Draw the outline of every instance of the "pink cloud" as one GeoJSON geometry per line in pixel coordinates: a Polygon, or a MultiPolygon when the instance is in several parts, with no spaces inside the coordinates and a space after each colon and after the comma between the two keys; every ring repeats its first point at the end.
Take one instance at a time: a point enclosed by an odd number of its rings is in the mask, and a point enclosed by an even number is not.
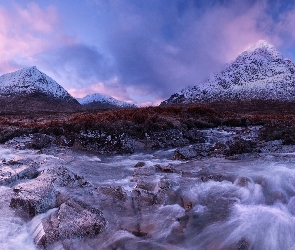
{"type": "Polygon", "coordinates": [[[119,100],[130,102],[132,102],[127,89],[121,84],[119,83],[117,78],[114,78],[114,79],[105,83],[103,82],[98,82],[94,84],[89,85],[86,87],[78,89],[74,88],[68,89],[68,92],[73,96],[79,98],[95,93],[98,93],[108,95],[113,97],[119,100]]]}
{"type": "Polygon", "coordinates": [[[36,3],[30,3],[24,8],[18,5],[14,5],[13,9],[8,9],[0,5],[0,66],[1,73],[9,72],[20,68],[29,64],[34,64],[34,55],[45,51],[49,48],[55,47],[60,39],[59,20],[58,12],[54,7],[50,6],[43,9],[39,7],[36,3]]]}

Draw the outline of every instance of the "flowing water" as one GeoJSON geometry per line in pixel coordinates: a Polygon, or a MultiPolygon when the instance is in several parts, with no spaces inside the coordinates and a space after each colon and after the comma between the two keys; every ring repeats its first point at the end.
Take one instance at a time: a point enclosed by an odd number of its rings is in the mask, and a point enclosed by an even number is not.
{"type": "MultiPolygon", "coordinates": [[[[142,207],[140,217],[140,224],[141,230],[148,233],[141,235],[137,235],[125,229],[132,227],[132,223],[138,219],[127,213],[115,214],[119,211],[102,211],[109,222],[108,228],[101,234],[91,239],[75,239],[67,242],[67,247],[58,242],[49,249],[198,249],[202,250],[233,249],[295,249],[295,158],[293,154],[275,155],[264,155],[258,159],[252,158],[246,160],[232,161],[221,158],[213,158],[205,160],[182,162],[172,160],[172,151],[162,151],[123,156],[104,157],[100,158],[91,154],[75,153],[69,150],[56,150],[41,154],[36,151],[26,150],[18,150],[4,145],[0,150],[0,159],[15,160],[29,159],[40,164],[41,168],[46,168],[56,165],[63,165],[79,175],[83,176],[95,186],[111,185],[120,186],[130,192],[136,184],[133,179],[134,165],[141,160],[148,166],[173,164],[176,171],[172,173],[157,173],[151,178],[156,182],[164,178],[175,186],[171,189],[174,193],[165,205],[142,207]],[[187,200],[189,208],[184,204],[187,200]],[[171,198],[175,194],[175,201],[171,198]],[[202,176],[208,177],[205,181],[202,176]],[[181,197],[180,202],[176,195],[181,197]]],[[[33,241],[34,232],[40,223],[43,214],[31,220],[22,219],[9,206],[12,191],[11,187],[0,186],[0,249],[37,249],[33,241]]],[[[93,205],[99,201],[85,195],[85,199],[93,205]]],[[[76,195],[84,196],[78,190],[76,195]]]]}

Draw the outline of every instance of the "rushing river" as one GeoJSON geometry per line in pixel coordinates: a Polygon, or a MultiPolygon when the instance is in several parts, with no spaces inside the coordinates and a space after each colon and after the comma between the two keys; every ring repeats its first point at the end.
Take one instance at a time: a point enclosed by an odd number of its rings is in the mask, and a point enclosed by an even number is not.
{"type": "MultiPolygon", "coordinates": [[[[99,157],[90,154],[76,153],[66,149],[46,151],[42,153],[30,150],[19,150],[4,145],[0,150],[0,159],[7,161],[12,160],[30,160],[40,164],[40,170],[57,165],[62,165],[85,178],[95,186],[120,186],[130,193],[136,184],[133,173],[136,162],[145,162],[145,167],[153,166],[157,164],[164,165],[173,164],[175,171],[171,173],[158,172],[150,176],[145,176],[151,183],[157,183],[161,180],[172,183],[169,198],[165,204],[141,208],[140,218],[129,213],[116,210],[102,210],[109,223],[107,229],[95,238],[70,240],[67,244],[56,243],[49,249],[198,249],[202,250],[233,249],[275,249],[295,249],[295,155],[291,154],[272,155],[235,161],[218,158],[186,162],[180,162],[172,159],[172,151],[162,151],[123,156],[99,157]],[[144,234],[138,235],[129,230],[137,220],[144,234]]],[[[0,250],[11,249],[37,249],[33,239],[42,216],[31,219],[24,219],[19,216],[9,206],[12,190],[9,186],[0,186],[0,250]]],[[[99,201],[79,190],[73,191],[73,195],[86,198],[87,202],[96,205],[99,201]]]]}

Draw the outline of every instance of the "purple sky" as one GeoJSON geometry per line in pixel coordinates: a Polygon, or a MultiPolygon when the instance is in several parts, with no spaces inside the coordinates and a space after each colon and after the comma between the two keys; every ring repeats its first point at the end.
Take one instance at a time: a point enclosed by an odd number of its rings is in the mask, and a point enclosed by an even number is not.
{"type": "Polygon", "coordinates": [[[282,54],[295,62],[295,1],[277,0],[141,0],[46,0],[40,1],[12,0],[0,1],[0,74],[8,73],[26,67],[34,66],[53,78],[75,97],[82,97],[87,94],[98,93],[107,94],[119,99],[143,105],[157,104],[179,90],[187,86],[196,85],[207,78],[211,74],[220,70],[228,63],[235,59],[238,54],[262,38],[277,47],[282,54]]]}

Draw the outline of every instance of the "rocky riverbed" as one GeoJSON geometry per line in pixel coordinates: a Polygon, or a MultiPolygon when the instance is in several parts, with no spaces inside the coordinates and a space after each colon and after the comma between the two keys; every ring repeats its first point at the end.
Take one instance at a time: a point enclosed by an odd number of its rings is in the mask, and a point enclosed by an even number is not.
{"type": "Polygon", "coordinates": [[[264,141],[260,139],[262,126],[232,127],[224,127],[198,130],[200,141],[191,145],[169,149],[140,151],[130,155],[100,155],[49,144],[43,144],[38,148],[31,146],[37,142],[34,135],[21,136],[8,141],[0,147],[0,184],[1,202],[0,215],[1,227],[0,249],[187,249],[293,249],[295,242],[292,236],[295,232],[295,202],[295,146],[285,145],[282,140],[264,141]]]}

